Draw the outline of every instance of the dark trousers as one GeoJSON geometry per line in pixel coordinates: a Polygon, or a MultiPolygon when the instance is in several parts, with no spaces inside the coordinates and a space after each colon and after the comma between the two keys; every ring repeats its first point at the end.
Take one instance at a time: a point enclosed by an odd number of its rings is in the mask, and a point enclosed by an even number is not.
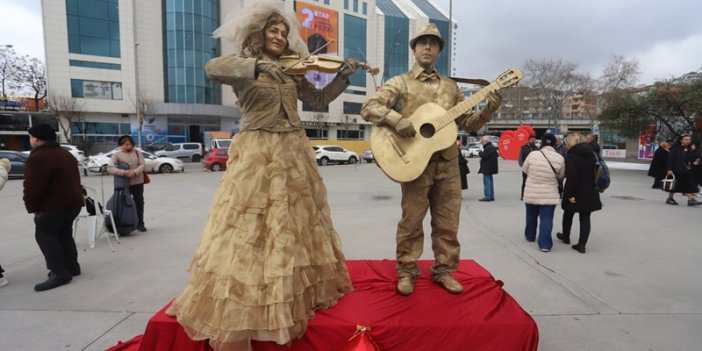
{"type": "MultiPolygon", "coordinates": [[[[591,226],[590,218],[591,212],[579,212],[580,231],[579,235],[578,246],[585,247],[589,237],[591,226]]],[[[571,230],[573,219],[575,212],[568,211],[564,211],[562,222],[563,234],[569,238],[571,230]]]]}
{"type": "Polygon", "coordinates": [[[144,186],[145,185],[141,184],[130,186],[130,192],[134,200],[136,206],[139,222],[139,224],[144,224],[144,186]]]}
{"type": "Polygon", "coordinates": [[[5,272],[0,264],[0,277],[3,277],[3,273],[5,272]]]}
{"type": "Polygon", "coordinates": [[[522,180],[521,191],[521,195],[520,200],[523,200],[524,191],[525,187],[525,185],[527,178],[527,174],[522,172],[522,180]]]}
{"type": "Polygon", "coordinates": [[[35,227],[35,238],[38,245],[44,256],[47,268],[57,277],[71,276],[70,271],[79,270],[77,249],[73,236],[73,223],[80,211],[80,208],[75,210],[62,212],[37,212],[34,217],[35,227]]]}

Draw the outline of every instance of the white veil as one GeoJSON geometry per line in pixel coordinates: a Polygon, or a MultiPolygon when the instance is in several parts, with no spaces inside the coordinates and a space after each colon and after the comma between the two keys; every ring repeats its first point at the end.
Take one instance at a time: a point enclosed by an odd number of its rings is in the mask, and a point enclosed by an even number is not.
{"type": "Polygon", "coordinates": [[[283,17],[289,29],[288,38],[289,49],[298,54],[303,55],[308,54],[308,50],[307,46],[300,36],[299,25],[294,13],[285,9],[284,3],[278,0],[257,0],[251,1],[243,7],[239,13],[230,13],[227,17],[222,25],[213,32],[213,37],[229,41],[234,44],[234,53],[241,54],[243,50],[242,45],[251,32],[262,30],[268,17],[275,11],[283,17]]]}

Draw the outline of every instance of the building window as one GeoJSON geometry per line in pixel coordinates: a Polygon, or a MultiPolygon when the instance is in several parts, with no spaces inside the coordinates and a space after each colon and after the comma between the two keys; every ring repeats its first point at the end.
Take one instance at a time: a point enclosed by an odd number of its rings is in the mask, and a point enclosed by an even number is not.
{"type": "Polygon", "coordinates": [[[325,140],[328,139],[328,132],[327,127],[322,127],[318,128],[305,128],[305,130],[306,134],[309,139],[321,139],[325,140]]]}
{"type": "MultiPolygon", "coordinates": [[[[344,16],[344,56],[356,59],[362,62],[366,62],[366,42],[367,32],[366,19],[359,17],[346,14],[344,16]]],[[[366,85],[366,76],[365,71],[359,69],[356,73],[349,77],[349,81],[352,86],[365,87],[366,85]]],[[[357,4],[357,0],[353,3],[357,4]]]]}
{"type": "Polygon", "coordinates": [[[219,44],[217,40],[211,37],[211,33],[219,26],[219,0],[164,0],[165,11],[163,20],[164,26],[163,40],[165,73],[164,78],[165,97],[167,102],[178,103],[221,104],[220,84],[206,78],[204,71],[205,64],[211,59],[219,55],[219,44]]]}
{"type": "Polygon", "coordinates": [[[385,53],[383,71],[383,80],[385,81],[391,77],[404,73],[408,71],[408,62],[407,58],[410,54],[410,49],[408,44],[409,40],[409,20],[405,18],[385,16],[385,22],[384,41],[385,53]]]}
{"type": "Polygon", "coordinates": [[[324,0],[324,4],[327,5],[331,4],[330,3],[330,0],[324,0]]]}
{"type": "Polygon", "coordinates": [[[364,2],[362,4],[362,13],[363,15],[367,15],[367,4],[368,3],[364,2]]]}
{"type": "Polygon", "coordinates": [[[343,102],[343,113],[346,114],[360,115],[361,109],[362,107],[362,103],[348,102],[343,102]]]}
{"type": "Polygon", "coordinates": [[[123,100],[122,89],[122,82],[116,82],[92,81],[87,80],[71,79],[71,89],[72,97],[111,100],[123,100]]]}
{"type": "Polygon", "coordinates": [[[341,129],[343,130],[337,130],[337,139],[340,140],[364,140],[364,131],[362,130],[345,130],[341,129]]]}
{"type": "Polygon", "coordinates": [[[349,9],[349,0],[344,0],[344,9],[347,10],[349,9]]]}
{"type": "Polygon", "coordinates": [[[358,12],[358,0],[353,0],[353,12],[358,12]]]}
{"type": "Polygon", "coordinates": [[[93,68],[104,69],[117,70],[121,70],[121,64],[114,64],[98,62],[87,61],[75,60],[69,60],[69,66],[80,67],[93,68]]]}
{"type": "Polygon", "coordinates": [[[303,102],[303,111],[312,112],[324,112],[328,113],[329,111],[329,106],[327,105],[321,108],[314,107],[305,102],[303,102]]]}
{"type": "Polygon", "coordinates": [[[119,9],[118,6],[118,0],[66,0],[66,6],[69,48],[70,53],[110,57],[120,57],[119,9]]]}

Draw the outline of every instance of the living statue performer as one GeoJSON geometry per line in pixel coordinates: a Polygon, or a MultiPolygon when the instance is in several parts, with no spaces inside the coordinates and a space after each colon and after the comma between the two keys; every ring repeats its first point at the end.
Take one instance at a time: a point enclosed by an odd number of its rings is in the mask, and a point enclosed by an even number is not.
{"type": "Polygon", "coordinates": [[[301,337],[316,310],[334,305],[342,295],[352,289],[339,237],[332,225],[325,186],[317,169],[315,158],[297,112],[297,98],[316,107],[326,106],[349,86],[347,78],[356,71],[358,63],[350,60],[327,87],[319,91],[302,77],[288,76],[281,68],[279,56],[289,54],[309,54],[300,36],[295,15],[284,9],[282,1],[255,1],[241,11],[239,17],[228,21],[214,32],[213,36],[234,42],[235,54],[211,59],[204,68],[209,78],[232,86],[242,112],[241,132],[232,139],[226,171],[220,182],[197,249],[189,269],[190,277],[187,287],[173,302],[167,313],[174,316],[194,341],[207,339],[215,350],[250,350],[250,340],[269,341],[283,345],[301,337]]]}
{"type": "MultiPolygon", "coordinates": [[[[414,290],[414,281],[422,275],[416,261],[422,255],[424,235],[422,225],[427,210],[431,210],[432,241],[435,263],[430,269],[432,280],[453,294],[460,294],[464,287],[449,274],[457,269],[460,255],[460,247],[457,237],[461,199],[461,185],[457,160],[458,150],[454,144],[443,150],[435,152],[421,175],[414,180],[401,183],[402,197],[402,217],[398,225],[396,236],[396,251],[398,280],[396,288],[400,295],[411,295],[414,290]]],[[[436,103],[447,110],[465,100],[455,81],[445,76],[439,75],[435,68],[435,62],[445,44],[435,24],[428,24],[419,30],[409,43],[414,55],[416,62],[410,71],[389,79],[363,107],[361,113],[364,119],[378,125],[388,126],[394,129],[399,137],[413,137],[416,131],[408,118],[424,103],[436,103]]],[[[459,128],[469,131],[476,131],[489,121],[501,102],[501,96],[494,92],[488,95],[489,104],[483,111],[464,114],[456,119],[459,128]]]]}

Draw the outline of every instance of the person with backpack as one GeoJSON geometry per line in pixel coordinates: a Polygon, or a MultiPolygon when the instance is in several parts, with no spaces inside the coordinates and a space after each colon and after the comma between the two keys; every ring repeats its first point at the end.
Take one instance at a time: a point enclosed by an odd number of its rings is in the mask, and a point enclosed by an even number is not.
{"type": "Polygon", "coordinates": [[[586,245],[588,241],[591,228],[591,213],[602,208],[599,192],[596,188],[596,165],[599,161],[597,156],[580,133],[572,133],[565,138],[565,143],[568,151],[565,159],[566,169],[566,178],[561,206],[564,211],[562,222],[562,231],[555,236],[566,244],[570,244],[571,227],[575,213],[579,213],[580,228],[578,244],[572,245],[573,249],[583,254],[586,252],[586,245]]]}

